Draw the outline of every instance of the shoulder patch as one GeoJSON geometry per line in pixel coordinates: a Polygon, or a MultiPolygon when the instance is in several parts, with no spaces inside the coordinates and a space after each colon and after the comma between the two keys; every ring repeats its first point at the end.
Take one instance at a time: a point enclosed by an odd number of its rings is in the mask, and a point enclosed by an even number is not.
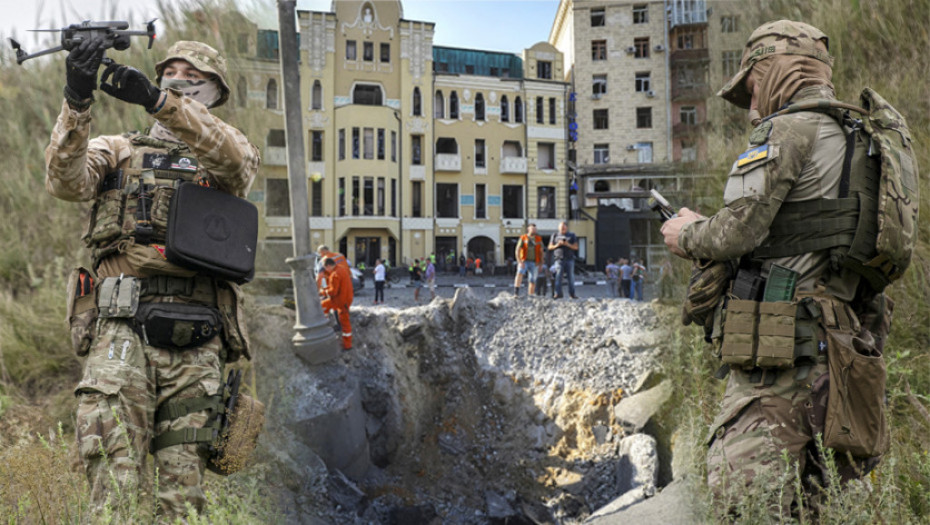
{"type": "Polygon", "coordinates": [[[761,145],[767,142],[771,134],[773,127],[771,120],[767,120],[755,127],[751,133],[749,140],[750,145],[761,145]]]}
{"type": "Polygon", "coordinates": [[[738,168],[768,158],[769,154],[769,145],[761,145],[754,148],[750,149],[738,156],[736,165],[738,168]]]}

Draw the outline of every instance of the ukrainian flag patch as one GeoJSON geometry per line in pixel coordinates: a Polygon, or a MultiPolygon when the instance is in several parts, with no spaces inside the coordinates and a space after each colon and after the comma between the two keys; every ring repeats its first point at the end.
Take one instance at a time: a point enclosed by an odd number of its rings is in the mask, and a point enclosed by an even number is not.
{"type": "Polygon", "coordinates": [[[741,167],[748,164],[767,158],[769,153],[769,145],[765,144],[751,149],[741,154],[738,158],[737,163],[737,167],[741,167]]]}

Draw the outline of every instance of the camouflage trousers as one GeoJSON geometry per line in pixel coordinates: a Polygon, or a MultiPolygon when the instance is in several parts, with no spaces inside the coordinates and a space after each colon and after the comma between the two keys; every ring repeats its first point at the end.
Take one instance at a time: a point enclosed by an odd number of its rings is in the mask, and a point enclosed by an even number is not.
{"type": "MultiPolygon", "coordinates": [[[[822,459],[815,442],[815,435],[823,433],[829,387],[825,385],[827,363],[814,365],[804,379],[796,379],[798,369],[755,371],[731,370],[721,409],[711,427],[707,441],[709,446],[707,457],[708,485],[717,496],[745,494],[754,497],[765,494],[775,513],[780,509],[783,516],[795,513],[800,502],[795,501],[796,473],[800,473],[805,496],[815,498],[806,502],[816,507],[816,484],[823,486],[826,478],[822,459]]],[[[877,465],[878,458],[854,461],[837,453],[834,460],[842,482],[861,477],[877,465]]]]}
{"type": "Polygon", "coordinates": [[[168,350],[145,345],[126,320],[108,319],[100,321],[96,338],[87,357],[83,377],[75,391],[79,399],[76,431],[79,450],[91,488],[92,501],[98,509],[107,504],[118,513],[132,512],[132,508],[156,495],[159,512],[166,516],[183,516],[187,514],[185,503],[191,503],[195,509],[202,510],[205,500],[202,484],[205,462],[203,445],[185,444],[166,447],[154,453],[155,482],[145,466],[152,437],[162,432],[191,427],[202,428],[209,417],[203,410],[172,420],[155,422],[155,410],[168,400],[189,398],[217,394],[221,384],[221,342],[218,336],[201,347],[182,350],[168,350]]]}

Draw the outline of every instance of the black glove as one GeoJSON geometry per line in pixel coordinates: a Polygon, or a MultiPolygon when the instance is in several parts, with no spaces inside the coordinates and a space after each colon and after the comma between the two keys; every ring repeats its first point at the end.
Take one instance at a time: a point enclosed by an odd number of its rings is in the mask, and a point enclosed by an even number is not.
{"type": "Polygon", "coordinates": [[[92,98],[93,92],[97,87],[97,73],[107,47],[111,47],[105,38],[93,38],[84,41],[70,51],[66,60],[66,79],[65,96],[71,103],[78,103],[87,99],[92,98]]]}
{"type": "Polygon", "coordinates": [[[140,105],[150,111],[156,105],[162,93],[160,89],[148,79],[146,75],[137,69],[114,62],[107,66],[101,78],[100,89],[111,96],[123,101],[140,105]],[[109,79],[112,74],[112,80],[109,79]]]}

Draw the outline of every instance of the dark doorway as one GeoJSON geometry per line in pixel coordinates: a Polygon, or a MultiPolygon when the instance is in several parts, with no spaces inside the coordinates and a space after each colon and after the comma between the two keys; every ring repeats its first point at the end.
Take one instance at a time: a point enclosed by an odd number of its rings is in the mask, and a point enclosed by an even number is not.
{"type": "Polygon", "coordinates": [[[380,258],[381,253],[380,242],[380,237],[356,237],[355,242],[355,264],[364,263],[366,267],[374,267],[376,259],[380,258]]]}
{"type": "Polygon", "coordinates": [[[474,257],[480,257],[485,262],[494,262],[494,258],[495,244],[493,240],[484,236],[477,236],[468,241],[468,254],[474,257]]]}
{"type": "Polygon", "coordinates": [[[601,270],[605,267],[607,258],[617,259],[621,257],[630,258],[630,241],[631,233],[630,224],[631,214],[623,211],[619,207],[612,206],[599,206],[596,227],[596,237],[597,241],[595,265],[597,269],[601,270]]]}
{"type": "Polygon", "coordinates": [[[456,248],[458,241],[456,237],[446,237],[436,236],[436,251],[438,268],[442,271],[451,271],[457,268],[458,263],[457,259],[459,254],[456,248]]]}

